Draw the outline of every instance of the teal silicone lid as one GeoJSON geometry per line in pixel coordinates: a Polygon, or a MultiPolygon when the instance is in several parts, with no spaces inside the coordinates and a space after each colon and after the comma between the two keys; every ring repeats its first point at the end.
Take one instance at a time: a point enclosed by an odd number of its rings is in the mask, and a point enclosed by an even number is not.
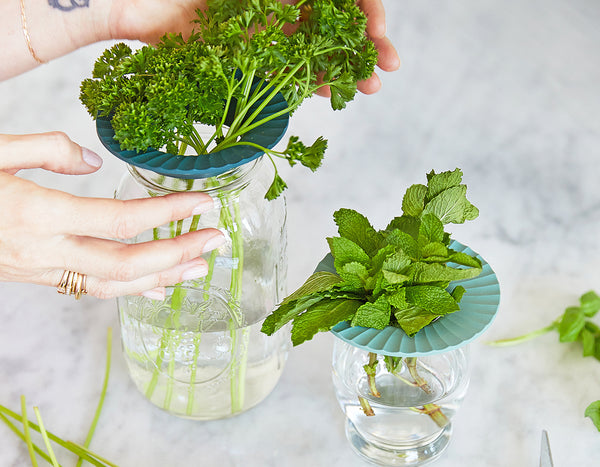
{"type": "MultiPolygon", "coordinates": [[[[482,262],[482,273],[475,278],[452,282],[450,286],[462,285],[466,290],[459,305],[459,310],[442,317],[420,330],[414,337],[410,337],[400,328],[388,326],[382,330],[353,326],[348,321],[337,324],[331,331],[334,335],[352,345],[374,353],[392,356],[422,356],[440,353],[466,345],[484,332],[491,324],[498,311],[500,299],[500,288],[496,275],[488,263],[479,255],[469,248],[453,240],[449,248],[477,257],[482,262]]],[[[331,255],[318,265],[317,270],[335,272],[331,255]]]]}
{"type": "MultiPolygon", "coordinates": [[[[247,145],[240,145],[204,155],[192,156],[175,155],[152,148],[142,151],[122,150],[115,138],[115,134],[109,117],[98,117],[96,121],[97,134],[103,145],[114,155],[126,163],[170,177],[185,179],[194,179],[212,177],[223,173],[260,157],[264,153],[255,147],[247,145]]],[[[271,149],[278,143],[286,132],[289,120],[289,113],[285,112],[280,115],[247,132],[239,141],[254,143],[266,148],[271,149]]],[[[283,111],[288,105],[281,93],[277,93],[258,114],[254,121],[258,121],[283,111]]],[[[265,99],[260,99],[250,108],[249,115],[262,104],[265,99]]],[[[230,124],[234,116],[230,113],[224,123],[230,124]]]]}

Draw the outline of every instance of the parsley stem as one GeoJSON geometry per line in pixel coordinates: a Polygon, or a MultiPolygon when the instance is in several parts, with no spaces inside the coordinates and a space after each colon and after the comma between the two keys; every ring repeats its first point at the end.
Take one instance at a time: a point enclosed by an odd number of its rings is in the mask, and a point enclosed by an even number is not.
{"type": "Polygon", "coordinates": [[[498,347],[514,345],[528,341],[534,338],[547,333],[557,328],[559,324],[559,320],[558,320],[545,327],[517,337],[487,342],[488,345],[498,347]]]}

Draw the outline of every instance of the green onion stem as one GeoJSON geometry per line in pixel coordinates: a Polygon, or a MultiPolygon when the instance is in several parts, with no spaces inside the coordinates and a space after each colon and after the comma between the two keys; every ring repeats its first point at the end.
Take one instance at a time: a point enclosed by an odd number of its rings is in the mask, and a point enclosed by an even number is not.
{"type": "Polygon", "coordinates": [[[33,467],[37,467],[38,465],[34,450],[33,445],[31,438],[30,433],[27,416],[26,401],[25,396],[21,394],[21,407],[22,419],[24,434],[25,441],[27,445],[28,450],[31,462],[33,467]]]}
{"type": "MultiPolygon", "coordinates": [[[[111,365],[112,341],[112,328],[109,327],[107,333],[107,347],[106,354],[105,373],[100,396],[93,420],[84,443],[84,448],[89,448],[101,413],[106,395],[108,384],[111,365]]],[[[84,460],[80,457],[75,467],[80,467],[84,460]]]]}
{"type": "Polygon", "coordinates": [[[40,412],[37,406],[33,408],[36,417],[43,440],[50,458],[54,467],[59,467],[58,463],[49,440],[48,435],[44,427],[40,412]]]}
{"type": "MultiPolygon", "coordinates": [[[[23,441],[27,443],[28,441],[27,436],[22,433],[0,410],[0,419],[6,424],[8,428],[12,431],[23,441]]],[[[31,443],[33,450],[38,453],[41,457],[49,463],[52,462],[49,456],[38,446],[29,439],[31,443]]],[[[29,423],[27,420],[26,424],[29,430],[29,423]]],[[[33,460],[31,465],[36,465],[38,464],[33,464],[33,460]]]]}

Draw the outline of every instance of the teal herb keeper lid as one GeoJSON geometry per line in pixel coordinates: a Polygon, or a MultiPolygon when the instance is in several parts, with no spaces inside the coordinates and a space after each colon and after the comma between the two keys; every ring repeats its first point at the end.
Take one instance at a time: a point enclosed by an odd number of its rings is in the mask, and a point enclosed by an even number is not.
{"type": "MultiPolygon", "coordinates": [[[[477,257],[482,262],[482,273],[475,278],[451,282],[451,288],[461,285],[467,290],[459,304],[460,310],[443,316],[422,329],[414,337],[409,337],[401,328],[388,326],[382,330],[353,326],[348,321],[339,323],[331,331],[335,336],[352,345],[377,354],[401,357],[417,357],[440,353],[464,346],[482,334],[491,324],[497,313],[500,301],[500,287],[496,275],[490,266],[483,258],[468,247],[454,240],[449,248],[477,257]]],[[[333,258],[330,254],[316,267],[320,271],[335,272],[333,258]]]]}

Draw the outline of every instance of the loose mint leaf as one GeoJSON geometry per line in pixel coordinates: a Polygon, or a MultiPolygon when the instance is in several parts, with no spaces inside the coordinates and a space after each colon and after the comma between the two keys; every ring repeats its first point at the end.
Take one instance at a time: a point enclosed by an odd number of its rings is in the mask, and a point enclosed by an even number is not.
{"type": "Polygon", "coordinates": [[[283,304],[296,300],[304,296],[329,289],[334,285],[339,283],[343,280],[339,275],[330,273],[331,272],[318,271],[313,274],[307,279],[303,285],[285,299],[282,303],[283,304]]]}
{"type": "Polygon", "coordinates": [[[466,289],[462,286],[461,287],[460,285],[455,287],[451,293],[452,296],[457,303],[459,303],[462,299],[463,295],[466,293],[466,289]]]}
{"type": "Polygon", "coordinates": [[[402,205],[402,210],[406,216],[419,217],[424,209],[425,203],[425,199],[427,191],[427,187],[421,184],[416,184],[409,187],[403,198],[402,205]]]}
{"type": "Polygon", "coordinates": [[[577,307],[568,307],[566,310],[559,325],[559,338],[560,342],[573,342],[577,340],[581,331],[585,324],[585,316],[581,308],[577,307]]]}
{"type": "Polygon", "coordinates": [[[345,237],[335,237],[331,238],[327,238],[331,252],[334,258],[335,269],[339,271],[345,264],[352,262],[357,262],[367,266],[370,264],[370,259],[366,252],[359,245],[345,237]]]}
{"type": "Polygon", "coordinates": [[[478,217],[479,210],[469,202],[466,197],[467,186],[461,185],[444,190],[432,199],[424,208],[424,214],[432,213],[441,220],[443,224],[454,223],[459,224],[463,223],[467,220],[472,220],[478,217]]]}
{"type": "Polygon", "coordinates": [[[432,170],[427,176],[428,183],[426,197],[427,202],[431,201],[435,197],[442,192],[450,188],[459,186],[461,184],[463,175],[461,170],[457,168],[453,171],[448,171],[437,174],[432,170]]]}
{"type": "Polygon", "coordinates": [[[409,337],[413,336],[424,327],[430,324],[435,319],[440,316],[419,307],[414,306],[400,310],[395,310],[394,315],[398,325],[409,337]]]}
{"type": "Polygon", "coordinates": [[[426,214],[422,216],[421,223],[419,229],[419,237],[423,237],[430,242],[441,243],[444,241],[444,228],[443,224],[435,215],[431,214],[426,214]]]}
{"type": "Polygon", "coordinates": [[[371,258],[384,244],[384,240],[383,235],[375,230],[371,225],[366,217],[356,211],[349,209],[340,209],[334,213],[334,219],[337,225],[340,236],[348,239],[359,245],[371,258]]]}
{"type": "Polygon", "coordinates": [[[374,328],[380,330],[389,325],[391,313],[391,309],[390,305],[384,297],[380,297],[373,303],[369,302],[365,303],[358,308],[351,322],[351,326],[358,326],[374,328]]]}
{"type": "Polygon", "coordinates": [[[587,317],[591,317],[595,316],[600,309],[600,296],[593,291],[589,291],[580,297],[580,302],[583,312],[587,317]]]}
{"type": "Polygon", "coordinates": [[[435,315],[443,315],[451,313],[459,309],[458,305],[452,296],[445,290],[438,287],[426,285],[419,285],[406,287],[406,301],[415,306],[423,309],[435,315]]]}
{"type": "Polygon", "coordinates": [[[296,346],[310,339],[319,332],[326,332],[342,321],[351,320],[354,315],[363,302],[356,300],[339,299],[331,300],[325,299],[308,308],[306,312],[296,317],[293,322],[291,335],[293,345],[296,346]]]}
{"type": "Polygon", "coordinates": [[[286,183],[283,180],[276,172],[274,179],[267,192],[265,196],[266,200],[273,200],[280,196],[287,187],[286,183]]]}
{"type": "Polygon", "coordinates": [[[600,430],[600,400],[599,400],[592,403],[586,408],[585,413],[585,417],[589,417],[592,421],[599,432],[600,430]]]}

